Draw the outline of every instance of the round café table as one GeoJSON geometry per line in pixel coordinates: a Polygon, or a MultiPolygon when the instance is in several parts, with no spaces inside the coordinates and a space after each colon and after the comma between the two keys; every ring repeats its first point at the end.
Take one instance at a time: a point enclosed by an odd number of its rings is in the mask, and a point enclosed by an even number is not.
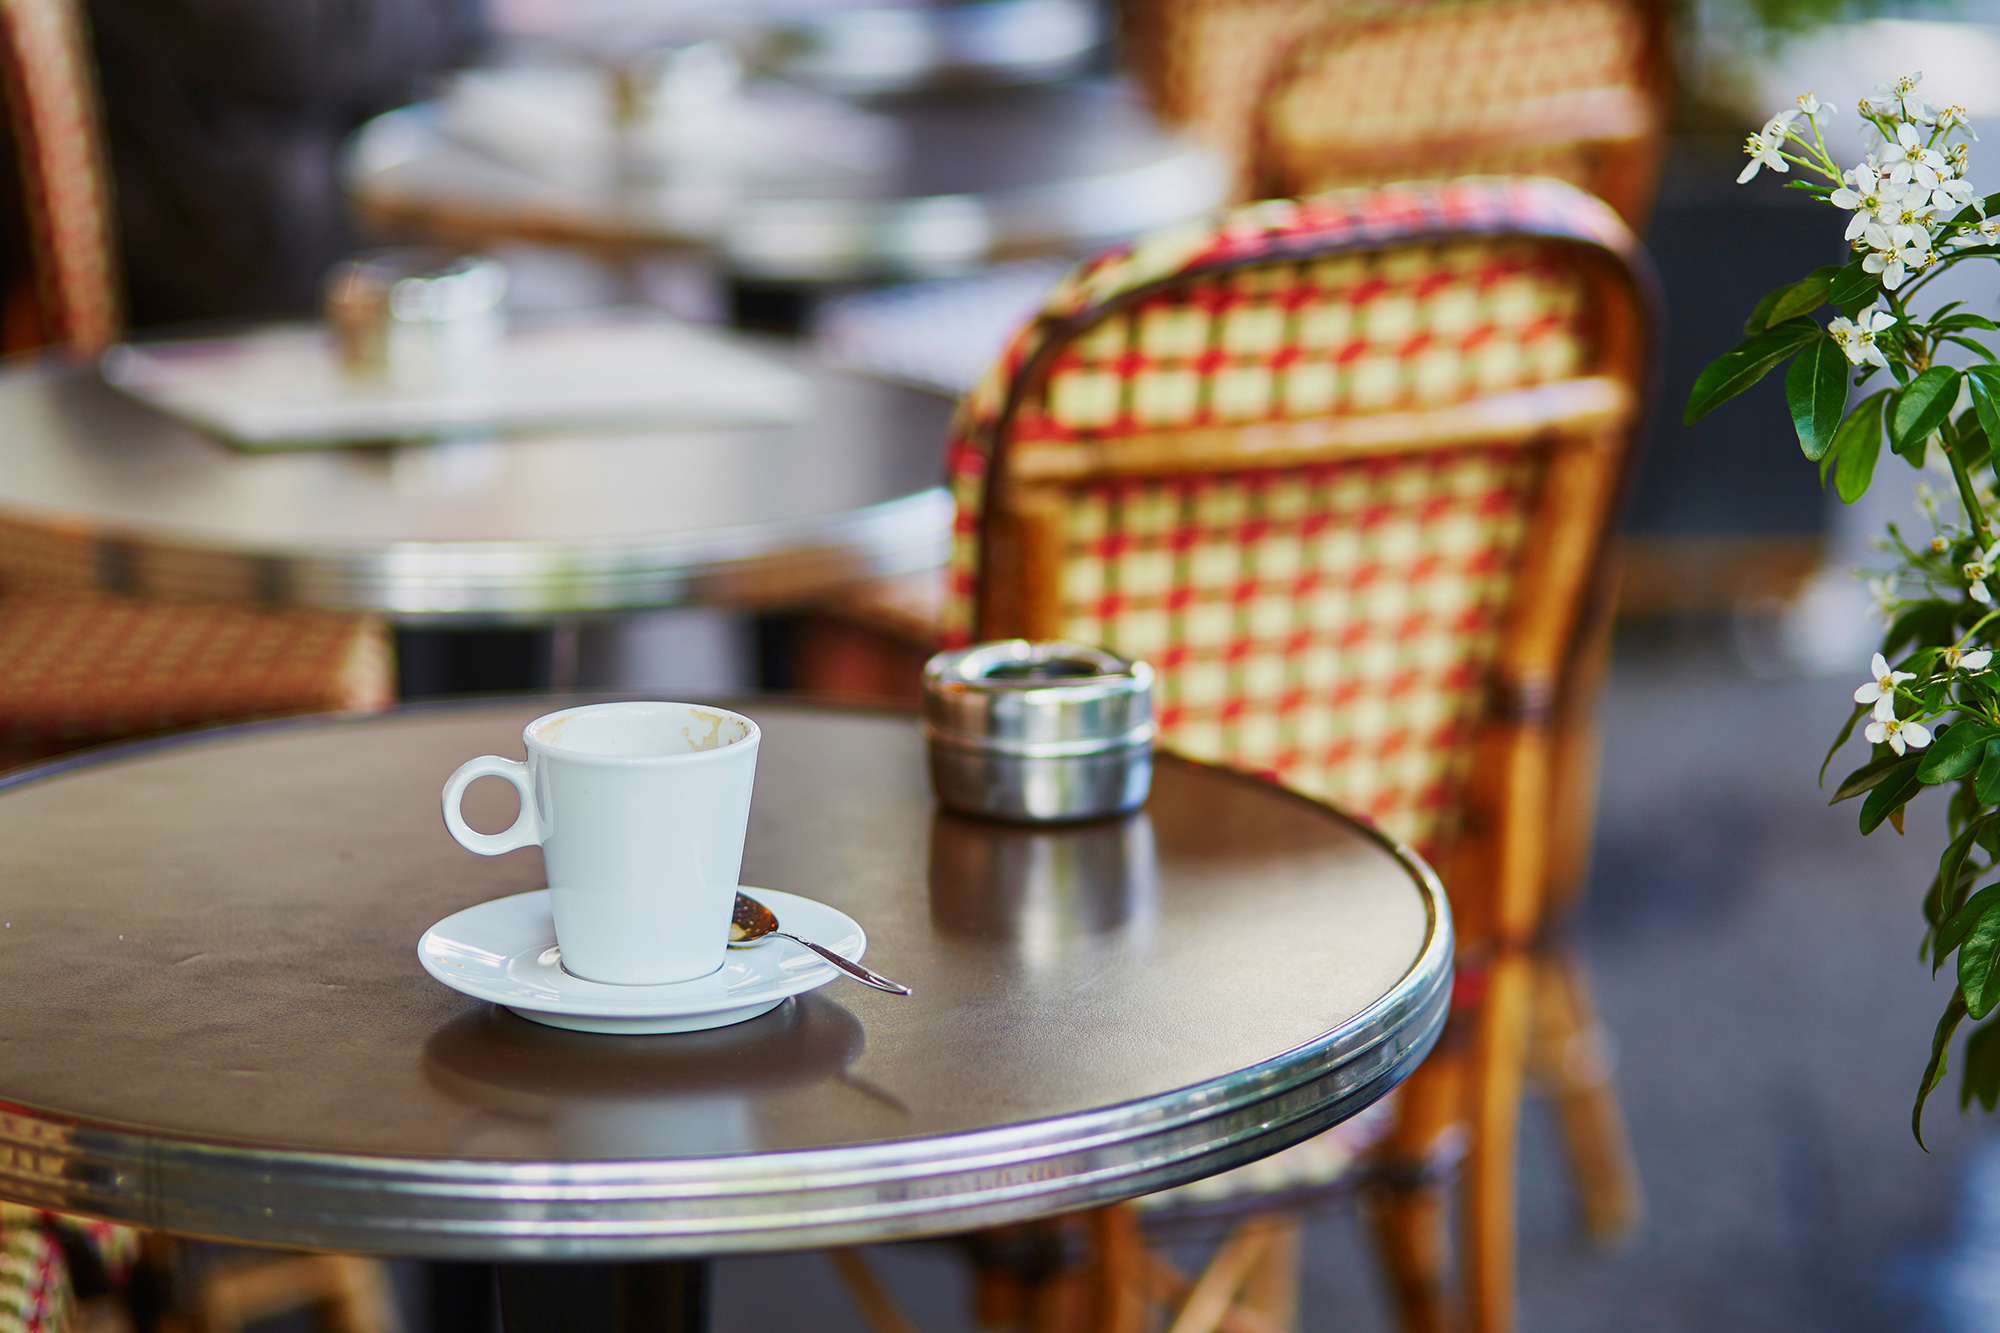
{"type": "MultiPolygon", "coordinates": [[[[1259,1157],[1349,1117],[1391,1089],[1429,1049],[1447,1012],[1452,937],[1440,887],[1420,861],[1350,818],[1261,781],[1162,756],[1149,805],[1134,817],[1062,827],[1007,826],[951,817],[933,808],[914,719],[765,702],[742,705],[765,729],[742,881],[821,898],[863,923],[869,963],[915,988],[908,999],[837,981],[735,1028],[675,1036],[615,1037],[544,1028],[438,985],[418,965],[414,945],[428,925],[473,903],[542,886],[537,852],[482,859],[457,847],[438,816],[441,782],[467,756],[519,753],[522,724],[555,705],[545,698],[411,709],[363,719],[254,724],[81,755],[0,783],[0,837],[9,888],[0,916],[0,1197],[199,1237],[498,1263],[509,1328],[564,1326],[551,1308],[624,1310],[583,1327],[700,1316],[704,1256],[910,1238],[1048,1216],[1183,1183],[1259,1157]]],[[[467,816],[488,829],[510,820],[512,797],[501,783],[478,783],[467,816]]]]}
{"type": "Polygon", "coordinates": [[[939,484],[949,403],[933,395],[834,370],[783,340],[743,337],[758,354],[794,368],[813,382],[819,404],[809,421],[784,427],[603,431],[261,454],[240,453],[105,386],[95,371],[50,359],[9,363],[0,376],[0,575],[142,595],[168,595],[380,613],[401,627],[539,626],[602,613],[693,604],[757,607],[803,601],[874,577],[921,571],[944,561],[952,503],[939,484]]]}
{"type": "MultiPolygon", "coordinates": [[[[890,126],[903,148],[892,164],[873,171],[804,173],[727,185],[712,178],[562,179],[460,141],[441,128],[441,108],[428,103],[388,113],[359,130],[349,150],[345,180],[352,200],[377,228],[473,244],[524,238],[611,247],[695,247],[714,252],[734,277],[772,283],[846,282],[964,271],[992,260],[1029,254],[1074,253],[1201,213],[1223,202],[1230,181],[1218,157],[1191,141],[1161,128],[1134,90],[1114,81],[1084,80],[979,93],[930,93],[876,103],[869,109],[890,126]]],[[[555,164],[567,175],[579,169],[573,156],[555,164]]]]}

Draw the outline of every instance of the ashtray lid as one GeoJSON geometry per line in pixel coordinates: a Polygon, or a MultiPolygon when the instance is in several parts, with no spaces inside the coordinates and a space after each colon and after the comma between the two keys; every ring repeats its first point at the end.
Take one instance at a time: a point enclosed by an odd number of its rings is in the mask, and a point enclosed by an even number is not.
{"type": "Polygon", "coordinates": [[[1153,736],[1151,696],[1153,673],[1148,664],[1073,642],[1016,639],[985,643],[937,654],[924,670],[924,705],[927,730],[934,740],[968,748],[1045,753],[1083,753],[1149,743],[1153,736]]]}

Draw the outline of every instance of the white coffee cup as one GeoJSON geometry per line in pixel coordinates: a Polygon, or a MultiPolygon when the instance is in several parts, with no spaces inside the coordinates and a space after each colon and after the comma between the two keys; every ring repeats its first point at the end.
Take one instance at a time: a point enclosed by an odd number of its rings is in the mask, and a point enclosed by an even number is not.
{"type": "Polygon", "coordinates": [[[461,764],[442,790],[445,823],[462,846],[486,856],[537,844],[542,848],[563,968],[586,980],[631,985],[662,984],[698,978],[722,966],[740,868],[761,731],[752,720],[724,709],[681,703],[633,702],[570,707],[537,719],[525,727],[526,764],[492,755],[461,764]],[[521,796],[521,814],[504,833],[484,834],[466,825],[460,808],[465,787],[483,775],[511,781],[521,796]]]}

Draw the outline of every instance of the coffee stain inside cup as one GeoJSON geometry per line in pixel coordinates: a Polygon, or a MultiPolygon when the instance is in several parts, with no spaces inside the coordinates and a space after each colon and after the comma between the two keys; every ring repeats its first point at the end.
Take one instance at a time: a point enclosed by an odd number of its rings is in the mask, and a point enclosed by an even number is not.
{"type": "Polygon", "coordinates": [[[554,745],[558,743],[562,733],[572,719],[571,715],[563,715],[544,722],[537,730],[537,737],[545,744],[554,745]]]}
{"type": "Polygon", "coordinates": [[[682,735],[693,751],[703,751],[715,749],[742,739],[742,729],[739,725],[733,728],[738,733],[724,740],[721,734],[723,723],[735,721],[726,715],[697,707],[690,707],[687,712],[698,722],[707,724],[708,729],[705,735],[696,738],[692,726],[683,726],[682,735]]]}

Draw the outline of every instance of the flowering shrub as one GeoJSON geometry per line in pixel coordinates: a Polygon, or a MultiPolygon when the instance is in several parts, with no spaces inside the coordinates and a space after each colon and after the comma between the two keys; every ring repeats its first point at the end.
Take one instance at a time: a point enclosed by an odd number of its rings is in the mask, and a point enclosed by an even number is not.
{"type": "MultiPolygon", "coordinates": [[[[1860,829],[1866,835],[1887,821],[1901,833],[1905,806],[1930,786],[1946,791],[1949,841],[1924,899],[1923,953],[1937,970],[1955,953],[1958,985],[1937,1027],[1913,1108],[1912,1127],[1920,1142],[1922,1105],[1945,1074],[1947,1045],[1964,1019],[1985,1020],[2000,1003],[2000,881],[1974,892],[1978,880],[2000,867],[2000,671],[1993,670],[1993,645],[2000,640],[2000,545],[1987,512],[1995,503],[1994,445],[2000,442],[2000,364],[1976,335],[2000,327],[1955,301],[1920,314],[1912,305],[1924,286],[1957,262],[2000,256],[2000,195],[1982,198],[1967,180],[1968,139],[1976,139],[1959,107],[1938,108],[1920,91],[1919,73],[1879,87],[1857,107],[1869,148],[1861,164],[1843,172],[1826,149],[1822,128],[1837,112],[1808,93],[1749,138],[1742,184],[1765,170],[1802,175],[1789,183],[1848,213],[1849,262],[1820,268],[1760,300],[1745,325],[1746,340],[1707,367],[1694,384],[1683,416],[1691,423],[1787,361],[1785,393],[1800,445],[1845,502],[1854,503],[1870,486],[1884,442],[1911,465],[1949,470],[1953,496],[1941,505],[1925,495],[1933,535],[1914,545],[1892,524],[1884,548],[1896,563],[1871,585],[1888,629],[1826,764],[1861,724],[1870,759],[1839,782],[1833,801],[1861,798],[1860,829]],[[1965,370],[1937,363],[1940,353],[1954,348],[1975,358],[1965,370]],[[1853,390],[1884,374],[1892,381],[1848,406],[1853,390]],[[1823,327],[1812,315],[1829,303],[1840,312],[1823,327]]],[[[1959,1103],[2000,1104],[2000,1016],[1974,1029],[1965,1046],[1959,1103]]]]}

